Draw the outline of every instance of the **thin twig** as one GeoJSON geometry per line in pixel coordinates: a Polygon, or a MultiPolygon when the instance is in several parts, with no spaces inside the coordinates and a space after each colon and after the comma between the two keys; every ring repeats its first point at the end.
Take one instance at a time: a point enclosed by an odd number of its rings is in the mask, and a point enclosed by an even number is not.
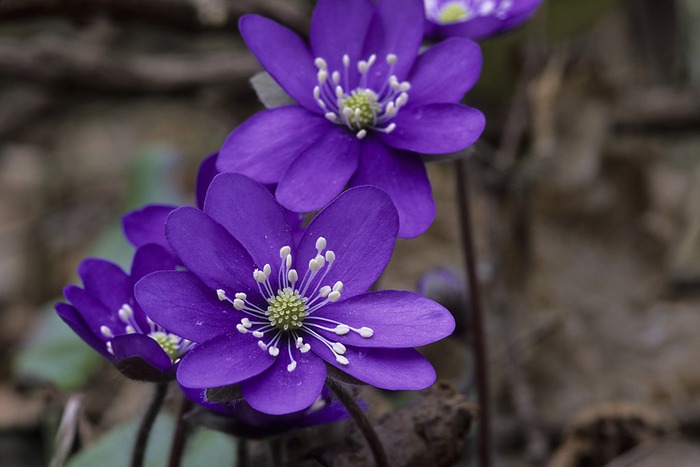
{"type": "Polygon", "coordinates": [[[326,384],[345,407],[361,431],[369,445],[374,457],[377,467],[388,467],[389,465],[386,453],[383,445],[372,425],[359,405],[340,383],[328,377],[326,384]]]}
{"type": "Polygon", "coordinates": [[[188,425],[185,419],[185,414],[191,410],[193,404],[190,400],[183,396],[182,399],[177,417],[176,426],[173,436],[169,460],[168,467],[178,467],[180,466],[189,431],[188,425]]]}
{"type": "Polygon", "coordinates": [[[487,351],[480,288],[476,270],[476,256],[472,234],[471,219],[468,183],[466,173],[467,164],[465,159],[457,159],[455,167],[459,216],[464,260],[467,272],[470,299],[472,344],[475,362],[476,380],[479,408],[478,417],[479,455],[481,467],[492,467],[492,449],[490,407],[489,376],[487,351]]]}
{"type": "Polygon", "coordinates": [[[157,415],[161,408],[167,392],[168,384],[166,381],[161,383],[156,383],[153,397],[149,404],[141,422],[137,435],[133,450],[131,462],[131,467],[142,467],[144,462],[145,454],[149,436],[157,415]]]}
{"type": "Polygon", "coordinates": [[[173,92],[217,85],[233,87],[245,84],[253,74],[260,70],[260,66],[251,54],[243,51],[214,53],[203,56],[143,55],[116,53],[86,41],[72,42],[63,41],[37,42],[3,39],[0,43],[0,75],[35,82],[45,82],[77,85],[83,88],[129,92],[173,92]]]}

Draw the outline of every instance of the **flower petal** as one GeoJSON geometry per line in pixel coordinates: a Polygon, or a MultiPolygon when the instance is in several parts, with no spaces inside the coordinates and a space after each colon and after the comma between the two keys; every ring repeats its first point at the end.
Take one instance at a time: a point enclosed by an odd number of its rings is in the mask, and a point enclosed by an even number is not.
{"type": "Polygon", "coordinates": [[[411,72],[409,79],[411,86],[409,93],[410,103],[417,105],[421,105],[433,103],[452,103],[459,102],[467,91],[473,87],[480,75],[482,63],[482,55],[479,45],[469,39],[453,38],[439,43],[427,50],[419,56],[411,72]]]}
{"type": "Polygon", "coordinates": [[[83,282],[85,291],[103,303],[107,309],[115,313],[120,309],[122,305],[131,303],[133,294],[133,286],[130,278],[120,267],[113,263],[102,259],[92,258],[87,258],[78,266],[78,273],[83,282]]]}
{"type": "Polygon", "coordinates": [[[245,400],[255,409],[268,414],[279,415],[300,411],[312,405],[320,395],[326,378],[326,367],[322,360],[310,352],[302,355],[293,345],[291,349],[293,356],[297,363],[294,371],[288,371],[287,367],[291,362],[287,349],[280,349],[280,353],[271,367],[259,375],[242,382],[241,389],[245,400]]]}
{"type": "Polygon", "coordinates": [[[372,137],[363,143],[359,166],[349,183],[350,186],[371,185],[380,188],[390,196],[399,214],[400,224],[398,235],[403,238],[410,238],[422,234],[431,224],[435,217],[435,204],[433,200],[431,186],[423,162],[417,154],[401,152],[387,147],[372,137]]]}
{"type": "Polygon", "coordinates": [[[64,296],[77,311],[93,334],[97,336],[101,335],[101,326],[107,326],[116,334],[123,332],[125,324],[117,319],[117,313],[120,308],[112,309],[107,308],[105,304],[95,296],[83,289],[74,285],[69,285],[63,289],[64,296]]]}
{"type": "Polygon", "coordinates": [[[316,82],[316,69],[313,62],[313,58],[307,46],[298,35],[287,28],[269,19],[255,15],[244,15],[239,21],[239,30],[247,46],[266,70],[279,84],[285,91],[301,105],[313,111],[321,112],[313,97],[313,88],[316,82]]]}
{"type": "Polygon", "coordinates": [[[377,60],[370,70],[369,76],[371,87],[376,89],[387,80],[388,65],[385,59],[388,54],[395,54],[397,58],[393,74],[395,74],[400,82],[405,79],[414,63],[423,37],[424,19],[424,8],[422,0],[382,0],[376,4],[376,10],[369,27],[364,45],[363,57],[368,57],[372,54],[377,54],[377,60]]]}
{"type": "Polygon", "coordinates": [[[104,357],[110,360],[114,357],[108,352],[104,341],[98,338],[86,323],[84,319],[75,307],[65,303],[56,303],[55,308],[56,312],[67,325],[84,341],[104,357]]]}
{"type": "Polygon", "coordinates": [[[225,228],[210,218],[207,214],[193,207],[181,207],[172,212],[166,223],[166,236],[170,244],[185,266],[197,276],[213,292],[222,289],[231,296],[239,292],[258,295],[257,287],[253,279],[254,263],[250,255],[241,244],[228,233],[225,228]]]}
{"type": "Polygon", "coordinates": [[[323,130],[329,123],[325,118],[318,116],[299,106],[286,106],[259,112],[237,127],[226,139],[217,158],[217,169],[222,172],[237,172],[248,176],[261,183],[270,184],[278,182],[289,166],[302,150],[310,146],[323,134],[323,130]]]}
{"type": "Polygon", "coordinates": [[[219,172],[216,167],[218,152],[215,152],[204,159],[199,167],[196,180],[196,197],[197,207],[203,209],[205,199],[208,188],[213,179],[219,172]]]}
{"type": "Polygon", "coordinates": [[[313,320],[316,316],[340,322],[354,328],[368,327],[373,330],[373,336],[365,338],[354,332],[339,336],[332,332],[314,329],[329,340],[360,347],[405,348],[424,345],[434,342],[450,335],[454,331],[455,321],[450,312],[434,301],[412,292],[404,291],[380,291],[362,294],[338,302],[325,305],[305,320],[305,323],[317,323],[326,327],[335,327],[320,320],[313,320]]]}
{"type": "Polygon", "coordinates": [[[436,373],[429,361],[422,356],[419,352],[412,348],[396,349],[357,348],[348,346],[344,355],[350,363],[344,365],[337,362],[334,355],[326,346],[316,339],[310,337],[306,339],[311,346],[311,351],[318,355],[330,364],[361,381],[381,389],[398,390],[418,390],[427,388],[435,382],[436,373]]]}
{"type": "Polygon", "coordinates": [[[123,230],[128,241],[137,248],[149,243],[155,243],[170,248],[165,236],[165,223],[168,216],[177,206],[167,205],[148,205],[140,209],[132,211],[126,214],[122,219],[123,230]]]}
{"type": "Polygon", "coordinates": [[[319,0],[314,10],[311,22],[310,35],[310,42],[314,57],[321,57],[326,61],[330,72],[343,70],[342,59],[343,54],[348,54],[351,63],[355,63],[359,60],[369,58],[361,56],[363,41],[374,12],[374,6],[370,0],[357,0],[353,1],[341,0],[319,0]]]}
{"type": "Polygon", "coordinates": [[[136,283],[143,277],[155,271],[173,270],[177,267],[177,262],[171,250],[157,244],[147,244],[137,249],[132,262],[131,273],[131,278],[132,284],[136,283]]]}
{"type": "Polygon", "coordinates": [[[313,144],[301,152],[299,156],[290,166],[280,181],[276,192],[276,196],[280,203],[289,209],[298,212],[308,212],[317,210],[323,207],[341,192],[357,167],[360,149],[360,144],[356,137],[340,127],[335,126],[325,133],[313,144]]]}
{"type": "Polygon", "coordinates": [[[219,336],[193,348],[184,356],[179,365],[177,373],[177,379],[181,385],[191,388],[213,388],[235,384],[257,375],[261,373],[274,364],[275,358],[259,348],[256,340],[250,336],[236,332],[219,336]]]}
{"type": "Polygon", "coordinates": [[[136,298],[143,309],[152,320],[170,332],[194,342],[200,343],[229,332],[237,332],[235,327],[240,319],[239,314],[226,302],[219,301],[215,292],[207,287],[190,271],[160,271],[145,277],[136,284],[135,291],[136,298]]]}
{"type": "Polygon", "coordinates": [[[287,211],[279,205],[272,194],[263,186],[240,174],[221,174],[211,183],[204,210],[210,217],[224,227],[250,254],[258,268],[262,268],[266,263],[274,267],[280,264],[279,250],[285,245],[294,246],[291,226],[289,225],[287,211]]]}
{"type": "Polygon", "coordinates": [[[484,115],[478,110],[459,104],[436,103],[415,107],[407,107],[401,110],[392,121],[396,124],[396,129],[388,134],[378,134],[379,139],[388,145],[398,149],[402,149],[425,154],[444,154],[464,149],[474,143],[480,137],[485,125],[484,115]]]}
{"type": "Polygon", "coordinates": [[[112,349],[114,353],[114,360],[117,361],[125,360],[132,357],[139,357],[155,368],[163,372],[169,370],[172,366],[172,360],[155,340],[144,334],[127,334],[114,337],[111,341],[112,349]]]}
{"type": "Polygon", "coordinates": [[[334,251],[336,258],[325,276],[323,285],[333,285],[337,280],[344,283],[342,297],[349,297],[366,291],[378,278],[390,259],[398,230],[398,214],[390,198],[382,191],[374,187],[366,186],[348,189],[317,215],[308,226],[297,249],[297,257],[302,261],[308,261],[317,255],[315,244],[319,237],[326,237],[328,250],[334,251]]]}

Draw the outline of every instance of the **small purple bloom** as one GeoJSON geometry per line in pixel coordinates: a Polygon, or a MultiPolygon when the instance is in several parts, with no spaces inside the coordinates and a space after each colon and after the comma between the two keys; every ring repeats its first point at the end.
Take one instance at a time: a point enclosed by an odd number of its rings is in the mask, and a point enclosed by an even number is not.
{"type": "Polygon", "coordinates": [[[173,255],[159,245],[149,244],[141,247],[135,252],[130,276],[113,263],[102,259],[87,258],[80,265],[77,271],[83,282],[83,288],[71,284],[63,289],[63,294],[70,304],[58,303],[55,307],[58,314],[82,339],[115,365],[123,373],[131,378],[152,381],[172,379],[174,365],[191,346],[191,342],[167,331],[150,320],[134,298],[134,284],[144,276],[155,271],[175,269],[173,255]]]}
{"type": "Polygon", "coordinates": [[[433,37],[464,37],[476,40],[482,39],[499,34],[517,26],[529,19],[543,0],[425,0],[425,12],[427,21],[426,30],[426,36],[433,37]]]}
{"type": "Polygon", "coordinates": [[[390,195],[400,215],[400,237],[416,237],[428,228],[436,214],[430,184],[420,154],[445,154],[462,150],[476,141],[484,127],[484,117],[479,111],[458,103],[476,81],[481,69],[480,47],[468,39],[456,38],[437,45],[419,55],[424,25],[424,8],[421,0],[319,0],[311,21],[310,46],[289,29],[260,16],[246,15],[239,21],[239,29],[247,45],[269,73],[298,104],[261,111],[233,131],[222,146],[217,164],[220,171],[242,173],[264,184],[278,183],[276,197],[282,205],[296,212],[318,211],[348,186],[373,185],[390,195]]]}
{"type": "Polygon", "coordinates": [[[254,410],[246,401],[241,399],[221,403],[207,402],[205,395],[205,390],[180,387],[185,396],[205,409],[188,414],[188,420],[201,425],[237,436],[249,438],[261,438],[308,427],[340,421],[349,417],[348,413],[339,401],[332,399],[328,390],[324,388],[323,392],[310,407],[298,412],[282,415],[271,415],[254,410]]]}
{"type": "Polygon", "coordinates": [[[255,410],[276,415],[301,411],[312,405],[322,392],[328,364],[361,381],[385,389],[422,389],[434,383],[435,374],[431,364],[412,347],[428,344],[449,335],[454,329],[454,319],[442,306],[415,293],[400,291],[366,292],[379,277],[391,256],[398,229],[398,213],[387,195],[374,187],[356,187],[342,194],[314,218],[296,243],[286,211],[264,187],[240,174],[220,174],[210,184],[203,211],[190,207],[177,208],[166,222],[166,238],[188,271],[163,271],[148,275],[135,286],[137,300],[155,322],[198,344],[181,361],[176,375],[180,384],[188,388],[217,388],[240,384],[243,397],[255,410]]]}

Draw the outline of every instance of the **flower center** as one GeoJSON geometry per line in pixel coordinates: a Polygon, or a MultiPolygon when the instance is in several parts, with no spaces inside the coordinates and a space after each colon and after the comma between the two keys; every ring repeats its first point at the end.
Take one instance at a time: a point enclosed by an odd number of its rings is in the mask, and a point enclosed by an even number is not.
{"type": "Polygon", "coordinates": [[[397,127],[391,120],[408,101],[409,81],[399,82],[397,77],[393,74],[397,56],[393,54],[386,55],[386,61],[389,66],[385,82],[377,89],[370,88],[368,74],[377,58],[373,53],[367,60],[359,60],[354,68],[350,68],[350,59],[347,54],[342,57],[343,71],[329,69],[326,61],[319,57],[314,60],[318,70],[317,75],[318,84],[314,87],[313,94],[316,101],[328,120],[339,125],[344,125],[356,134],[358,139],[364,138],[369,130],[390,133],[397,127]],[[351,84],[352,79],[359,84],[353,88],[351,84]]]}
{"type": "Polygon", "coordinates": [[[350,361],[343,355],[347,352],[345,346],[340,342],[330,340],[322,335],[319,330],[339,336],[354,332],[365,338],[372,338],[373,330],[368,327],[354,328],[346,324],[321,316],[313,315],[316,311],[328,304],[339,300],[344,286],[342,281],[336,281],[333,286],[323,285],[336,259],[334,251],[326,250],[326,239],[320,236],[315,243],[317,255],[308,262],[308,269],[301,280],[296,269],[292,268],[293,261],[290,246],[285,246],[280,249],[281,264],[277,273],[277,291],[270,280],[272,269],[268,263],[261,269],[256,269],[253,273],[260,295],[260,300],[249,301],[246,293],[235,293],[233,301],[222,288],[217,290],[218,300],[230,302],[235,309],[244,313],[246,317],[242,318],[235,328],[242,334],[251,333],[258,341],[258,346],[276,358],[285,347],[290,360],[287,369],[290,373],[298,366],[291,348],[296,348],[301,354],[311,350],[311,345],[303,340],[311,337],[329,349],[340,364],[347,365],[350,361]],[[264,300],[268,306],[264,308],[255,305],[264,300]]]}
{"type": "Polygon", "coordinates": [[[441,9],[439,13],[438,20],[441,24],[447,24],[461,22],[466,21],[470,16],[470,12],[466,9],[464,5],[459,2],[454,2],[447,4],[441,9]]]}
{"type": "Polygon", "coordinates": [[[464,22],[479,17],[494,16],[500,19],[504,19],[513,5],[513,0],[425,0],[426,17],[435,23],[444,25],[464,22]]]}
{"type": "Polygon", "coordinates": [[[268,310],[270,322],[278,329],[286,331],[299,329],[306,315],[305,313],[308,307],[298,291],[288,287],[278,291],[277,295],[269,300],[268,310]]]}
{"type": "Polygon", "coordinates": [[[351,128],[355,130],[361,130],[371,125],[374,121],[377,112],[381,110],[378,103],[376,94],[372,90],[367,89],[363,90],[353,90],[350,96],[343,99],[342,104],[343,108],[349,108],[354,118],[350,122],[351,128]]]}
{"type": "Polygon", "coordinates": [[[119,318],[123,325],[123,332],[115,334],[112,329],[104,325],[100,327],[101,334],[108,339],[105,345],[110,354],[114,354],[112,349],[111,340],[115,335],[132,334],[144,334],[156,341],[164,351],[171,359],[173,363],[177,362],[194,344],[190,341],[168,332],[160,326],[154,323],[150,318],[146,317],[149,328],[147,331],[142,329],[138,322],[135,318],[133,308],[127,304],[123,304],[118,313],[119,318]]]}

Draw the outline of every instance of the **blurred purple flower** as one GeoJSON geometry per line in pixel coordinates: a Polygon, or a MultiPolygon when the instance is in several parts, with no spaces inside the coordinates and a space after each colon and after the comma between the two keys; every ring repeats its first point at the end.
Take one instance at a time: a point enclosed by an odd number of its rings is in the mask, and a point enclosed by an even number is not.
{"type": "Polygon", "coordinates": [[[418,236],[428,228],[436,214],[430,184],[420,154],[445,154],[463,150],[477,140],[484,128],[484,117],[479,111],[458,103],[479,77],[481,66],[481,53],[478,45],[466,39],[456,38],[439,44],[418,55],[425,23],[422,0],[319,0],[311,21],[310,46],[290,30],[266,18],[249,14],[240,19],[239,28],[245,42],[267,71],[298,104],[261,111],[233,131],[222,146],[217,164],[220,171],[242,173],[263,184],[277,184],[276,197],[283,206],[295,212],[314,212],[329,202],[347,186],[371,185],[382,189],[390,196],[400,215],[400,237],[418,236]]]}
{"type": "Polygon", "coordinates": [[[445,308],[415,293],[400,291],[365,292],[379,277],[391,256],[398,229],[398,215],[387,194],[373,187],[357,187],[342,194],[312,220],[299,241],[295,242],[287,214],[265,187],[239,174],[220,174],[210,185],[203,211],[190,207],[177,208],[169,217],[165,226],[168,242],[189,271],[162,271],[147,276],[136,285],[137,300],[155,322],[198,344],[183,359],[176,374],[180,385],[189,388],[218,388],[239,384],[243,397],[256,410],[270,414],[288,414],[311,407],[321,393],[327,374],[324,362],[363,382],[385,389],[422,389],[434,383],[435,374],[431,364],[412,347],[431,343],[452,333],[455,321],[445,308]]]}
{"type": "Polygon", "coordinates": [[[249,438],[260,438],[271,436],[298,429],[335,422],[348,418],[349,414],[340,402],[331,398],[330,391],[324,388],[321,394],[311,406],[301,411],[283,415],[271,415],[260,412],[252,408],[245,400],[241,399],[221,403],[207,402],[205,390],[180,387],[181,389],[187,398],[196,403],[204,410],[196,410],[187,416],[188,421],[237,436],[249,438]]]}
{"type": "Polygon", "coordinates": [[[517,26],[529,19],[543,0],[425,0],[425,11],[427,22],[425,34],[429,37],[462,37],[477,40],[482,39],[499,34],[517,26]]]}
{"type": "Polygon", "coordinates": [[[87,258],[80,265],[77,271],[83,282],[83,288],[71,284],[63,289],[63,293],[69,303],[59,303],[54,307],[61,318],[87,343],[111,362],[127,376],[138,380],[155,381],[167,380],[174,378],[174,365],[191,346],[191,342],[167,331],[150,320],[134,298],[134,284],[144,276],[155,271],[175,269],[175,261],[172,255],[159,245],[149,244],[141,247],[135,252],[130,276],[113,263],[102,259],[87,258]]]}

